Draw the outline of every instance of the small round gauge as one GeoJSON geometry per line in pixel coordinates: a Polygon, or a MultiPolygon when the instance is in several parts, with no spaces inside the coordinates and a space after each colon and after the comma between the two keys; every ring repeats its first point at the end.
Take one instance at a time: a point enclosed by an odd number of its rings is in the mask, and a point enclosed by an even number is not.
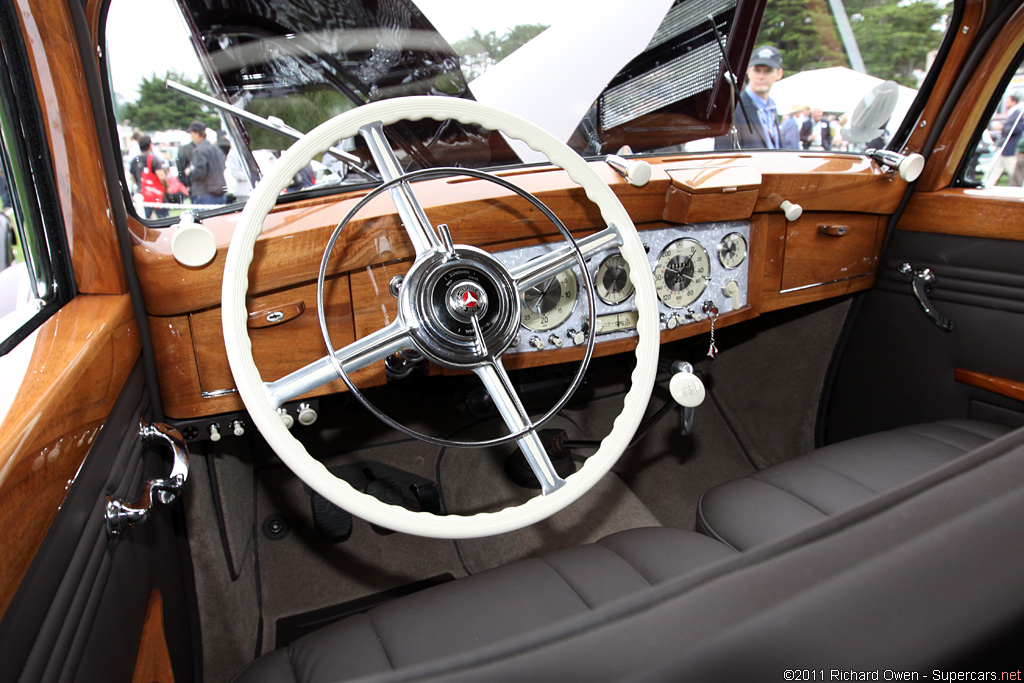
{"type": "Polygon", "coordinates": [[[723,237],[717,248],[718,258],[723,267],[730,269],[734,269],[741,265],[746,258],[747,250],[747,242],[743,235],[737,232],[727,234],[723,237]]]}
{"type": "Polygon", "coordinates": [[[578,292],[578,283],[575,273],[568,269],[524,291],[520,296],[522,307],[522,324],[533,331],[544,331],[552,329],[563,323],[570,315],[576,303],[578,292]]]}
{"type": "Polygon", "coordinates": [[[654,268],[654,277],[657,295],[663,303],[672,308],[681,308],[695,301],[705,290],[710,269],[710,258],[705,248],[696,239],[684,238],[675,241],[666,246],[659,256],[654,268]]]}
{"type": "Polygon", "coordinates": [[[611,305],[619,304],[629,298],[634,293],[634,287],[629,278],[629,266],[621,254],[613,254],[604,259],[597,270],[595,281],[597,296],[605,303],[611,305]]]}

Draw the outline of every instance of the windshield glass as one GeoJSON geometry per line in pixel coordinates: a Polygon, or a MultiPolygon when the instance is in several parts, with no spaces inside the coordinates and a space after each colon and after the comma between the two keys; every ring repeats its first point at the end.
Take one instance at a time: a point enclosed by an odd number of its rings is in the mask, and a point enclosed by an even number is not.
{"type": "MultiPolygon", "coordinates": [[[[125,169],[125,184],[140,217],[161,218],[186,204],[207,207],[246,198],[255,180],[298,135],[354,106],[381,99],[424,94],[472,98],[517,113],[547,129],[584,155],[746,149],[858,151],[885,145],[906,114],[942,40],[952,5],[940,0],[856,0],[801,3],[730,0],[656,0],[629,4],[610,0],[479,2],[444,0],[324,0],[320,2],[237,0],[112,0],[106,26],[107,60],[125,169]],[[866,131],[850,128],[851,113],[868,90],[891,79],[895,111],[866,131]]],[[[417,121],[388,126],[389,139],[407,169],[439,165],[484,168],[543,159],[498,134],[453,122],[417,121]]],[[[286,193],[373,180],[376,172],[360,139],[342,140],[298,175],[286,193]]]]}

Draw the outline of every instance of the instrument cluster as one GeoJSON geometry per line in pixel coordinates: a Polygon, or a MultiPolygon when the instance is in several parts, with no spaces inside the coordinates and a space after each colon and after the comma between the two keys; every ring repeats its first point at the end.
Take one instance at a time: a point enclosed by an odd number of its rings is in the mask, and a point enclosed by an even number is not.
{"type": "MultiPolygon", "coordinates": [[[[741,308],[747,304],[750,222],[724,221],[639,231],[655,282],[662,330],[669,330],[741,308]]],[[[582,276],[574,266],[524,292],[519,296],[522,309],[521,331],[509,352],[529,352],[585,343],[590,323],[582,276]]],[[[633,302],[634,286],[629,275],[629,268],[616,247],[593,255],[586,261],[596,290],[595,311],[595,332],[599,341],[625,338],[636,334],[637,313],[633,302]]],[[[511,268],[563,246],[562,241],[494,253],[495,257],[511,268]]]]}

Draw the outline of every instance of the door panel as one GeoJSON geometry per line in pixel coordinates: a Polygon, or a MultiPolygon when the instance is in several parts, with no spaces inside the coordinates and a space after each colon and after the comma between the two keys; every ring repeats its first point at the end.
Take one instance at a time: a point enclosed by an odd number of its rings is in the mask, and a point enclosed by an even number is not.
{"type": "Polygon", "coordinates": [[[85,680],[131,681],[147,611],[154,589],[164,605],[178,605],[179,609],[164,610],[163,629],[172,643],[171,658],[175,665],[175,680],[191,680],[191,657],[188,625],[181,606],[188,604],[175,533],[174,508],[157,506],[149,521],[114,537],[108,535],[104,515],[107,494],[134,502],[147,478],[166,476],[170,466],[161,452],[141,445],[138,423],[149,418],[150,403],[141,366],[136,366],[98,436],[0,624],[0,660],[5,662],[0,679],[28,681],[85,680]]]}
{"type": "Polygon", "coordinates": [[[1024,403],[996,392],[956,380],[957,370],[1020,383],[1024,378],[1024,355],[1019,352],[1024,335],[1024,251],[1023,241],[897,230],[887,250],[875,289],[867,294],[851,326],[846,348],[837,369],[833,391],[823,417],[823,441],[828,443],[892,427],[945,418],[978,418],[1015,426],[1024,425],[1024,403]],[[927,296],[937,310],[951,319],[955,329],[945,333],[927,317],[911,291],[910,277],[899,272],[899,264],[909,262],[915,269],[930,268],[937,280],[927,296]]]}

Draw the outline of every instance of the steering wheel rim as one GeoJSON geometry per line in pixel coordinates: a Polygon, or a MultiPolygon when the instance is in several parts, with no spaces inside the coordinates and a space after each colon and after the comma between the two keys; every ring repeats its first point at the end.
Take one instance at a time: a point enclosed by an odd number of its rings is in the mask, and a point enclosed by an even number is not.
{"type": "Polygon", "coordinates": [[[422,96],[385,100],[357,107],[318,126],[290,147],[256,187],[242,213],[227,252],[222,289],[222,323],[229,364],[241,398],[257,428],[285,464],[308,485],[336,505],[368,521],[393,530],[427,537],[459,539],[494,535],[522,528],[551,516],[581,497],[611,469],[631,440],[647,408],[657,369],[659,334],[655,291],[645,251],[630,217],[611,189],[577,153],[541,128],[510,113],[462,98],[422,96]],[[254,361],[246,324],[245,296],[248,290],[248,271],[263,222],[294,175],[313,158],[340,139],[353,137],[363,126],[426,118],[472,123],[517,138],[543,154],[568,174],[598,207],[605,222],[617,227],[622,243],[619,249],[634,275],[635,303],[638,312],[636,362],[622,410],[596,453],[558,489],[547,495],[537,496],[517,506],[477,514],[438,516],[384,503],[335,477],[303,447],[279,418],[254,361]]]}

